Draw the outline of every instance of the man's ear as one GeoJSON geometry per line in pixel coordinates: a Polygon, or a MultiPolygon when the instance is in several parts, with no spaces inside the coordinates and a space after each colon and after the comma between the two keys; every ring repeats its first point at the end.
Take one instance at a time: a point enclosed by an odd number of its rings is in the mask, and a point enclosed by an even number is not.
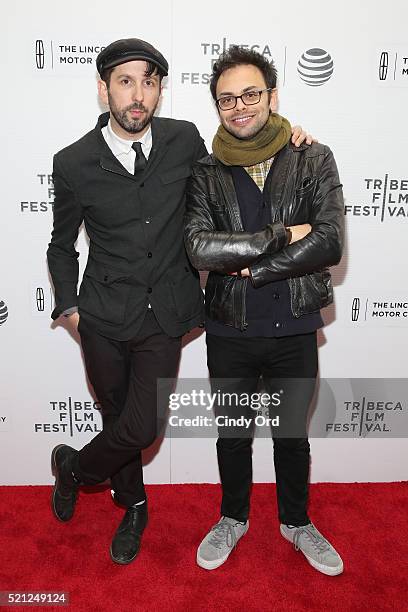
{"type": "Polygon", "coordinates": [[[271,111],[275,113],[276,111],[277,113],[278,105],[278,92],[277,88],[275,88],[271,91],[270,96],[270,101],[269,106],[271,111]]]}
{"type": "Polygon", "coordinates": [[[99,79],[97,84],[98,86],[98,94],[103,104],[107,105],[108,107],[108,88],[106,82],[100,79],[99,79]]]}

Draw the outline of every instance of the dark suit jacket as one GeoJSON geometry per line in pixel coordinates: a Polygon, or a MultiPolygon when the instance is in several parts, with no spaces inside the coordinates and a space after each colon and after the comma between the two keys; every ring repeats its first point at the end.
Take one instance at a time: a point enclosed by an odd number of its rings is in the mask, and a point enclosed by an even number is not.
{"type": "Polygon", "coordinates": [[[152,122],[152,148],[146,169],[141,177],[132,176],[114,156],[103,137],[100,129],[108,123],[109,112],[99,118],[96,128],[54,156],[54,226],[47,254],[49,267],[55,289],[56,307],[52,314],[53,320],[70,307],[77,305],[80,313],[99,333],[117,339],[129,339],[141,324],[149,301],[164,332],[172,336],[179,336],[203,321],[203,299],[197,272],[190,266],[183,243],[183,219],[185,204],[185,188],[193,163],[207,153],[197,128],[190,122],[155,117],[152,122]],[[88,261],[78,296],[78,254],[74,248],[80,226],[83,221],[90,240],[88,261]]]}

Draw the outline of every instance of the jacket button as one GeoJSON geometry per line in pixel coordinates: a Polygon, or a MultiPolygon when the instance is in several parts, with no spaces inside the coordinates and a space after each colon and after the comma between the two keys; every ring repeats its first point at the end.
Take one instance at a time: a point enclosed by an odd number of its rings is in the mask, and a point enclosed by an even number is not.
{"type": "Polygon", "coordinates": [[[147,255],[148,258],[151,258],[152,257],[152,253],[150,252],[148,252],[147,255]]]}
{"type": "Polygon", "coordinates": [[[105,275],[104,278],[104,282],[107,282],[108,280],[108,276],[105,275]]]}
{"type": "Polygon", "coordinates": [[[281,298],[280,297],[279,293],[274,293],[273,296],[273,298],[277,300],[277,299],[281,298]]]}
{"type": "Polygon", "coordinates": [[[144,187],[144,183],[141,183],[140,186],[142,189],[144,187]]]}
{"type": "Polygon", "coordinates": [[[148,224],[150,223],[152,219],[150,218],[152,217],[148,217],[145,219],[145,223],[148,224]]]}
{"type": "Polygon", "coordinates": [[[281,327],[281,323],[280,322],[276,322],[275,324],[275,328],[280,328],[281,327]]]}
{"type": "Polygon", "coordinates": [[[152,289],[150,286],[147,290],[148,293],[152,293],[152,289]]]}

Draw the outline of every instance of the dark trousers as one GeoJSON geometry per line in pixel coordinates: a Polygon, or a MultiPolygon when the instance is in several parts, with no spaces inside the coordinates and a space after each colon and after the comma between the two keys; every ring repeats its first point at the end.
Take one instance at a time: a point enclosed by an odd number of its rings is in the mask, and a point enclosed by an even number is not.
{"type": "MultiPolygon", "coordinates": [[[[276,477],[279,520],[286,524],[301,526],[310,522],[307,513],[310,449],[306,431],[308,409],[313,396],[318,366],[316,332],[306,334],[276,338],[257,337],[253,338],[230,338],[207,334],[207,352],[212,391],[245,393],[250,395],[258,391],[261,376],[266,391],[270,394],[282,391],[282,402],[275,412],[281,416],[281,427],[272,432],[274,445],[274,461],[276,477]]],[[[217,441],[217,454],[223,495],[222,496],[221,514],[245,522],[249,514],[250,491],[252,483],[252,451],[253,431],[234,428],[230,431],[224,427],[219,427],[219,437],[217,441]]],[[[242,414],[254,418],[254,409],[235,406],[228,408],[217,406],[215,411],[219,414],[223,412],[235,416],[242,414]]]]}
{"type": "MultiPolygon", "coordinates": [[[[181,347],[181,338],[173,338],[166,335],[159,326],[153,313],[150,309],[137,336],[127,341],[118,341],[104,337],[96,333],[80,319],[79,329],[88,377],[101,404],[103,417],[103,431],[80,450],[74,472],[84,484],[98,484],[110,477],[116,500],[127,507],[146,498],[143,480],[141,450],[151,445],[165,419],[168,403],[157,405],[157,378],[174,378],[177,373],[181,347]]],[[[161,399],[166,396],[161,389],[161,399]]]]}

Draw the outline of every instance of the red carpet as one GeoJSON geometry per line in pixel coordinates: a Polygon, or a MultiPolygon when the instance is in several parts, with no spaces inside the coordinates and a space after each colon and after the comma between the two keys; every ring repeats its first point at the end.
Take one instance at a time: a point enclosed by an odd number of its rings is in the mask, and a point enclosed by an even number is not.
{"type": "Polygon", "coordinates": [[[290,612],[311,611],[346,612],[408,611],[407,540],[408,483],[383,484],[312,484],[310,514],[316,525],[332,542],[342,555],[345,566],[344,575],[329,578],[317,572],[280,536],[276,516],[275,485],[254,485],[250,529],[223,567],[209,572],[195,565],[195,549],[206,531],[218,518],[220,491],[218,485],[152,485],[148,487],[150,518],[139,557],[129,566],[116,566],[109,558],[110,540],[124,512],[111,501],[108,489],[94,494],[81,493],[74,520],[67,524],[59,523],[51,514],[49,505],[50,487],[0,487],[0,510],[0,591],[67,591],[70,595],[70,606],[39,608],[50,610],[147,611],[226,612],[279,611],[290,612]]]}

